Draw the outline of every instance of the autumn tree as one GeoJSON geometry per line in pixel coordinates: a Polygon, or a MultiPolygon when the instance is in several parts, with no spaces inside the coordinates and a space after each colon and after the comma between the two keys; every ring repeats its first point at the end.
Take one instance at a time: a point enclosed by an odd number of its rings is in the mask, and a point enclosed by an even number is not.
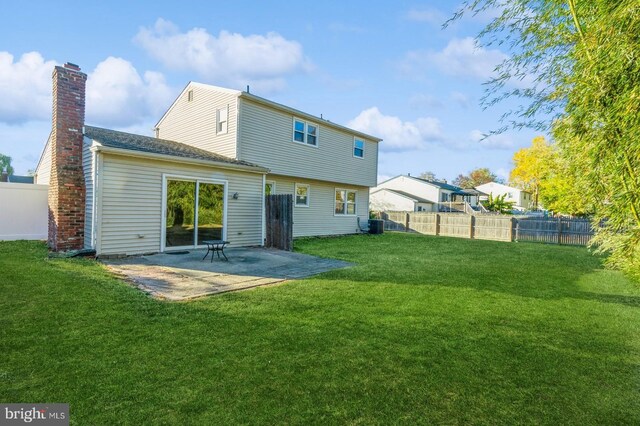
{"type": "Polygon", "coordinates": [[[466,175],[460,174],[453,180],[453,184],[460,187],[465,188],[473,188],[480,185],[491,182],[500,182],[501,184],[501,179],[498,178],[496,174],[492,173],[489,168],[478,168],[471,171],[466,175]]]}
{"type": "Polygon", "coordinates": [[[534,198],[534,206],[539,206],[540,190],[541,186],[545,179],[549,177],[552,165],[554,154],[553,148],[542,135],[534,138],[530,147],[521,149],[516,152],[513,157],[514,167],[510,174],[509,180],[512,185],[520,189],[525,190],[533,194],[534,198]]]}

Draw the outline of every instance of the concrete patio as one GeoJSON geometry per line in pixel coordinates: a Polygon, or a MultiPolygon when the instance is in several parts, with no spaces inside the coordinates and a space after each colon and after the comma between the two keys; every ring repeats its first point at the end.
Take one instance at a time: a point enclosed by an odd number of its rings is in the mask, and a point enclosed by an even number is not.
{"type": "Polygon", "coordinates": [[[176,301],[279,283],[286,280],[304,278],[335,269],[351,266],[349,262],[320,258],[303,254],[263,248],[230,248],[224,250],[229,260],[214,258],[212,263],[209,258],[202,260],[206,250],[202,249],[172,253],[168,253],[103,260],[109,269],[131,281],[140,289],[157,298],[176,301]]]}

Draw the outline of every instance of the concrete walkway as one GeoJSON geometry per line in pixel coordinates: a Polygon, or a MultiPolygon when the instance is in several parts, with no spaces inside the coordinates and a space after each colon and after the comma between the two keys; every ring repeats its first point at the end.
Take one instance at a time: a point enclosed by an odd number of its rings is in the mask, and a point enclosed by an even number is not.
{"type": "Polygon", "coordinates": [[[155,297],[175,301],[278,283],[290,279],[304,278],[334,269],[352,266],[349,263],[337,260],[320,258],[308,255],[264,248],[230,248],[225,250],[229,261],[219,260],[216,256],[212,263],[209,258],[202,260],[206,250],[189,250],[185,253],[179,254],[164,253],[146,256],[139,256],[116,259],[103,260],[109,269],[133,282],[137,287],[155,297]]]}

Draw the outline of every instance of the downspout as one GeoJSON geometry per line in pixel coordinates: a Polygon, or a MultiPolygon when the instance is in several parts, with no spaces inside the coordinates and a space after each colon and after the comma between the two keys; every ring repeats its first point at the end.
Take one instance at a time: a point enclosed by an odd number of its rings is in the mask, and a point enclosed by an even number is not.
{"type": "Polygon", "coordinates": [[[263,174],[262,181],[262,204],[261,227],[261,232],[262,237],[261,240],[261,246],[265,246],[266,232],[266,195],[265,191],[266,183],[266,174],[263,174]]]}

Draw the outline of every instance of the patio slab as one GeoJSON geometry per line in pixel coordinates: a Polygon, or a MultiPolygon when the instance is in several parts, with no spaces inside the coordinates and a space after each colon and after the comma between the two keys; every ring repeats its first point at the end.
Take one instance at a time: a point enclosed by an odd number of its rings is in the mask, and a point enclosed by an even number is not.
{"type": "Polygon", "coordinates": [[[105,259],[101,261],[113,272],[123,276],[142,290],[157,298],[179,301],[220,293],[279,283],[291,279],[299,279],[336,269],[351,266],[348,262],[273,249],[259,248],[230,248],[225,250],[229,261],[221,260],[215,257],[212,263],[209,258],[202,260],[206,250],[201,249],[172,254],[165,253],[143,256],[135,256],[118,259],[105,259]]]}

